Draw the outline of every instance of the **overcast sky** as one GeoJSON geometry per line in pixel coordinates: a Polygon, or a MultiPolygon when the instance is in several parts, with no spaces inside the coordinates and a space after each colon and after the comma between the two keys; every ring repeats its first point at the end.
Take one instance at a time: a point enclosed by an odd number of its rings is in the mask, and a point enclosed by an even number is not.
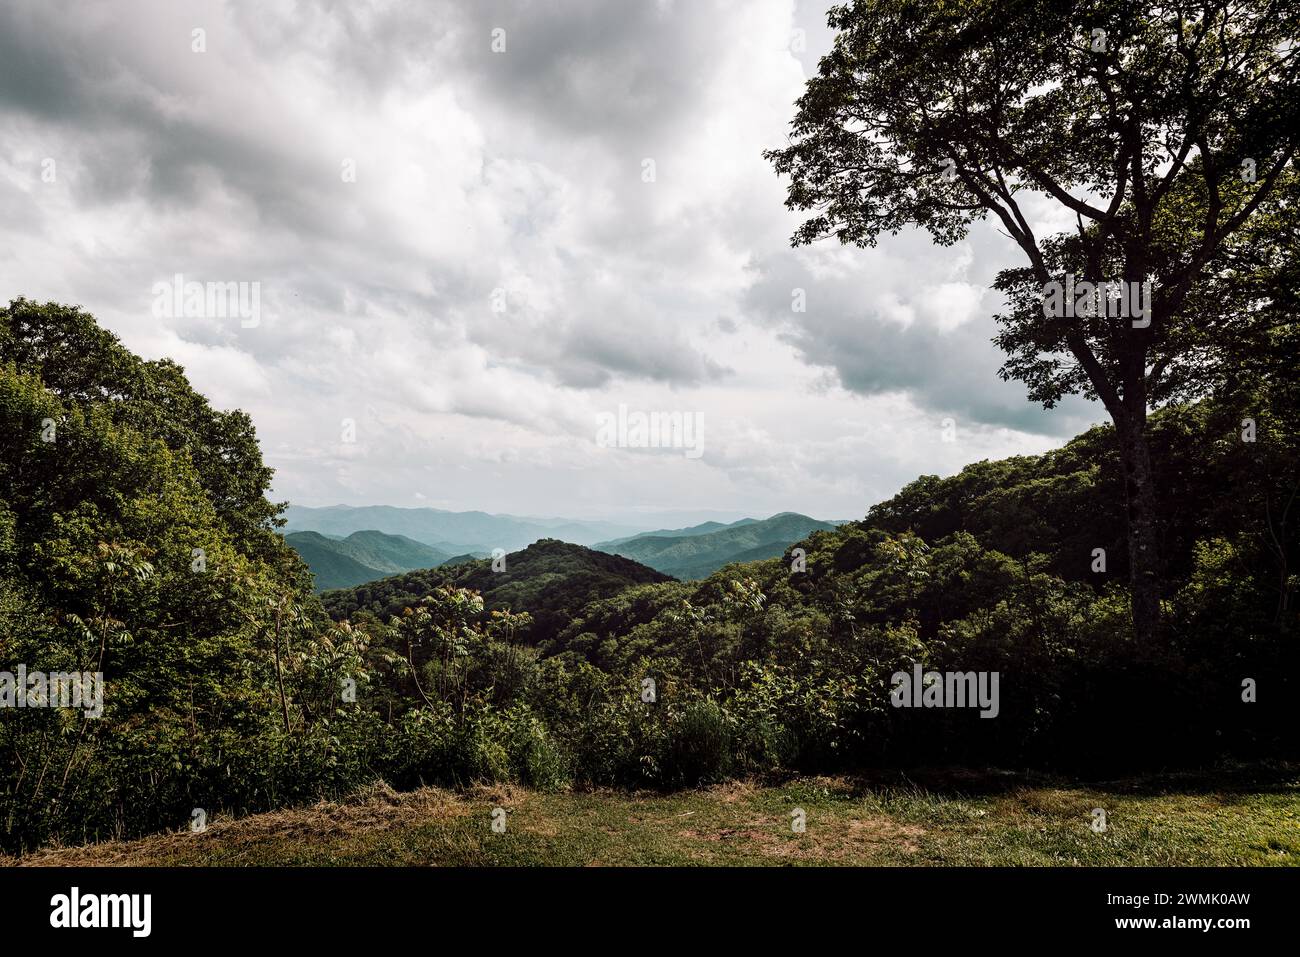
{"type": "Polygon", "coordinates": [[[1018,260],[1013,244],[987,225],[958,247],[939,249],[918,233],[883,240],[877,249],[788,246],[799,217],[783,209],[784,187],[760,152],[784,144],[795,98],[830,41],[822,1],[438,3],[73,3],[7,0],[0,7],[0,294],[80,304],[145,358],[173,357],[216,406],[250,412],[280,497],[302,505],[385,504],[656,522],[656,510],[709,510],[760,517],[790,509],[822,518],[854,518],[920,473],[950,474],[971,461],[1052,448],[1104,415],[1080,399],[1048,414],[996,375],[993,274],[1018,260]],[[598,445],[597,417],[620,406],[699,416],[704,454],[598,445]],[[179,273],[188,281],[260,283],[260,320],[155,314],[155,284],[179,273]],[[944,442],[943,419],[955,420],[956,441],[944,442]],[[807,311],[791,308],[802,288],[807,311]]]}

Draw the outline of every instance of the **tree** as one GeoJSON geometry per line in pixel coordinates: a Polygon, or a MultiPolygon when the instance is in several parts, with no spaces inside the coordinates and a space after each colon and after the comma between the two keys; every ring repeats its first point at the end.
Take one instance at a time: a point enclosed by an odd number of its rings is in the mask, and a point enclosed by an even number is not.
{"type": "Polygon", "coordinates": [[[213,411],[173,364],[142,362],[77,308],[17,300],[0,310],[0,669],[99,674],[102,714],[74,708],[0,708],[0,764],[19,769],[0,788],[0,848],[23,847],[53,837],[104,837],[172,825],[189,815],[197,792],[224,808],[266,801],[289,785],[281,761],[339,737],[317,691],[313,742],[287,742],[290,721],[307,703],[291,694],[310,667],[318,686],[352,664],[345,653],[332,671],[304,609],[321,618],[308,570],[271,528],[277,509],[261,493],[269,476],[246,415],[213,411]]]}
{"type": "Polygon", "coordinates": [[[832,9],[827,19],[838,35],[797,104],[790,145],[764,154],[789,179],[787,207],[816,212],[792,237],[796,246],[832,235],[845,244],[874,245],[881,234],[922,226],[941,246],[961,241],[973,223],[992,214],[1024,254],[1027,265],[998,276],[1012,304],[996,342],[1011,354],[1001,374],[1027,382],[1031,398],[1050,407],[1069,391],[1102,401],[1114,424],[1124,474],[1134,630],[1148,644],[1160,628],[1160,583],[1156,483],[1147,442],[1147,412],[1172,390],[1195,387],[1194,369],[1232,347],[1233,326],[1195,331],[1214,278],[1231,265],[1224,254],[1271,206],[1294,171],[1300,108],[1295,47],[1300,27],[1295,2],[1256,0],[1158,5],[1123,1],[863,0],[832,9]],[[1136,298],[1150,290],[1141,315],[1108,316],[1107,297],[1080,297],[1081,315],[1048,314],[1049,285],[1072,276],[1136,298]],[[1030,196],[1055,204],[1076,222],[1074,232],[1037,236],[1024,200],[1030,196]]]}
{"type": "Polygon", "coordinates": [[[209,499],[241,547],[273,559],[281,550],[279,538],[271,533],[282,507],[265,498],[274,472],[263,463],[252,421],[243,410],[217,411],[188,382],[181,367],[169,360],[144,361],[133,354],[81,308],[51,302],[42,304],[19,297],[0,309],[0,363],[9,362],[41,379],[45,390],[83,409],[95,406],[107,412],[115,424],[161,438],[173,452],[191,459],[209,499]]]}

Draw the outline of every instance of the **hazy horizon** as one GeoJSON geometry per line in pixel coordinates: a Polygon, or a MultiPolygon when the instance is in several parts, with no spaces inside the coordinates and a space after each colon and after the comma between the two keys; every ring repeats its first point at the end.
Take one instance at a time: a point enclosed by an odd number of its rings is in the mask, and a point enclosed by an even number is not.
{"type": "MultiPolygon", "coordinates": [[[[434,506],[390,503],[369,503],[359,504],[339,503],[317,506],[307,506],[291,501],[290,506],[314,510],[337,509],[359,509],[374,506],[407,509],[430,509],[455,513],[482,513],[492,516],[539,522],[575,521],[616,525],[621,524],[643,530],[666,528],[686,528],[712,521],[724,524],[731,524],[745,519],[764,520],[786,512],[797,512],[790,509],[761,514],[746,514],[732,510],[665,510],[630,514],[625,518],[618,516],[588,516],[564,513],[546,514],[525,514],[481,508],[461,508],[441,509],[434,506]]],[[[863,516],[807,515],[821,521],[839,522],[852,520],[863,516]]]]}

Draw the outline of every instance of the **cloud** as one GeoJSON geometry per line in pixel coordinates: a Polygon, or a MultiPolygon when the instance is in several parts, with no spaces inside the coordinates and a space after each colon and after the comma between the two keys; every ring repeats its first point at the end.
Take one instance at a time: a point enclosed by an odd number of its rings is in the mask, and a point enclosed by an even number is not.
{"type": "Polygon", "coordinates": [[[760,153],[784,141],[794,99],[830,40],[819,5],[808,2],[509,3],[155,2],[97,5],[14,0],[0,11],[0,293],[80,303],[144,356],[172,356],[216,403],[252,414],[280,496],[305,504],[432,501],[448,507],[554,514],[634,515],[661,508],[856,515],[920,471],[951,471],[974,458],[1043,449],[1091,419],[1085,406],[1045,416],[997,376],[987,284],[1008,252],[990,231],[951,251],[905,235],[873,251],[787,248],[796,219],[783,208],[784,188],[760,153]],[[618,407],[698,412],[708,426],[704,457],[596,447],[594,417],[618,407]],[[197,281],[260,283],[261,319],[253,329],[219,318],[154,317],[151,286],[178,273],[197,281]],[[957,444],[938,443],[937,421],[950,414],[966,425],[957,444]],[[794,287],[806,289],[807,312],[790,311],[794,287]],[[357,442],[341,442],[343,420],[355,423],[357,442]],[[493,52],[493,30],[505,30],[505,52],[493,52]]]}
{"type": "Polygon", "coordinates": [[[991,254],[1000,242],[987,227],[977,227],[968,241],[952,250],[937,250],[919,233],[904,234],[875,248],[844,250],[824,243],[753,263],[757,279],[744,298],[750,317],[775,329],[807,363],[826,368],[846,390],[864,395],[903,394],[921,406],[979,426],[1002,426],[1029,433],[1069,436],[1090,425],[1098,411],[1084,400],[1069,400],[1054,414],[1046,416],[1040,406],[1026,402],[1024,385],[999,379],[1003,356],[991,341],[998,329],[992,317],[1000,309],[1000,297],[990,289],[994,274],[1014,253],[991,254]]]}

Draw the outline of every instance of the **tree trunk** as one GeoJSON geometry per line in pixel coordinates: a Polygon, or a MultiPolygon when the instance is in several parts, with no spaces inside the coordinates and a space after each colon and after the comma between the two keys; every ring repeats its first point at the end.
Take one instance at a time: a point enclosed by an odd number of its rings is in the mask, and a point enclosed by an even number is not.
{"type": "Polygon", "coordinates": [[[1159,541],[1155,483],[1151,465],[1146,430],[1146,415],[1144,407],[1116,423],[1123,469],[1129,551],[1132,613],[1135,635],[1139,644],[1150,647],[1156,638],[1160,623],[1160,588],[1159,541]]]}
{"type": "Polygon", "coordinates": [[[289,736],[290,730],[290,718],[283,678],[280,651],[282,602],[276,609],[274,639],[274,660],[285,733],[289,736]]]}

